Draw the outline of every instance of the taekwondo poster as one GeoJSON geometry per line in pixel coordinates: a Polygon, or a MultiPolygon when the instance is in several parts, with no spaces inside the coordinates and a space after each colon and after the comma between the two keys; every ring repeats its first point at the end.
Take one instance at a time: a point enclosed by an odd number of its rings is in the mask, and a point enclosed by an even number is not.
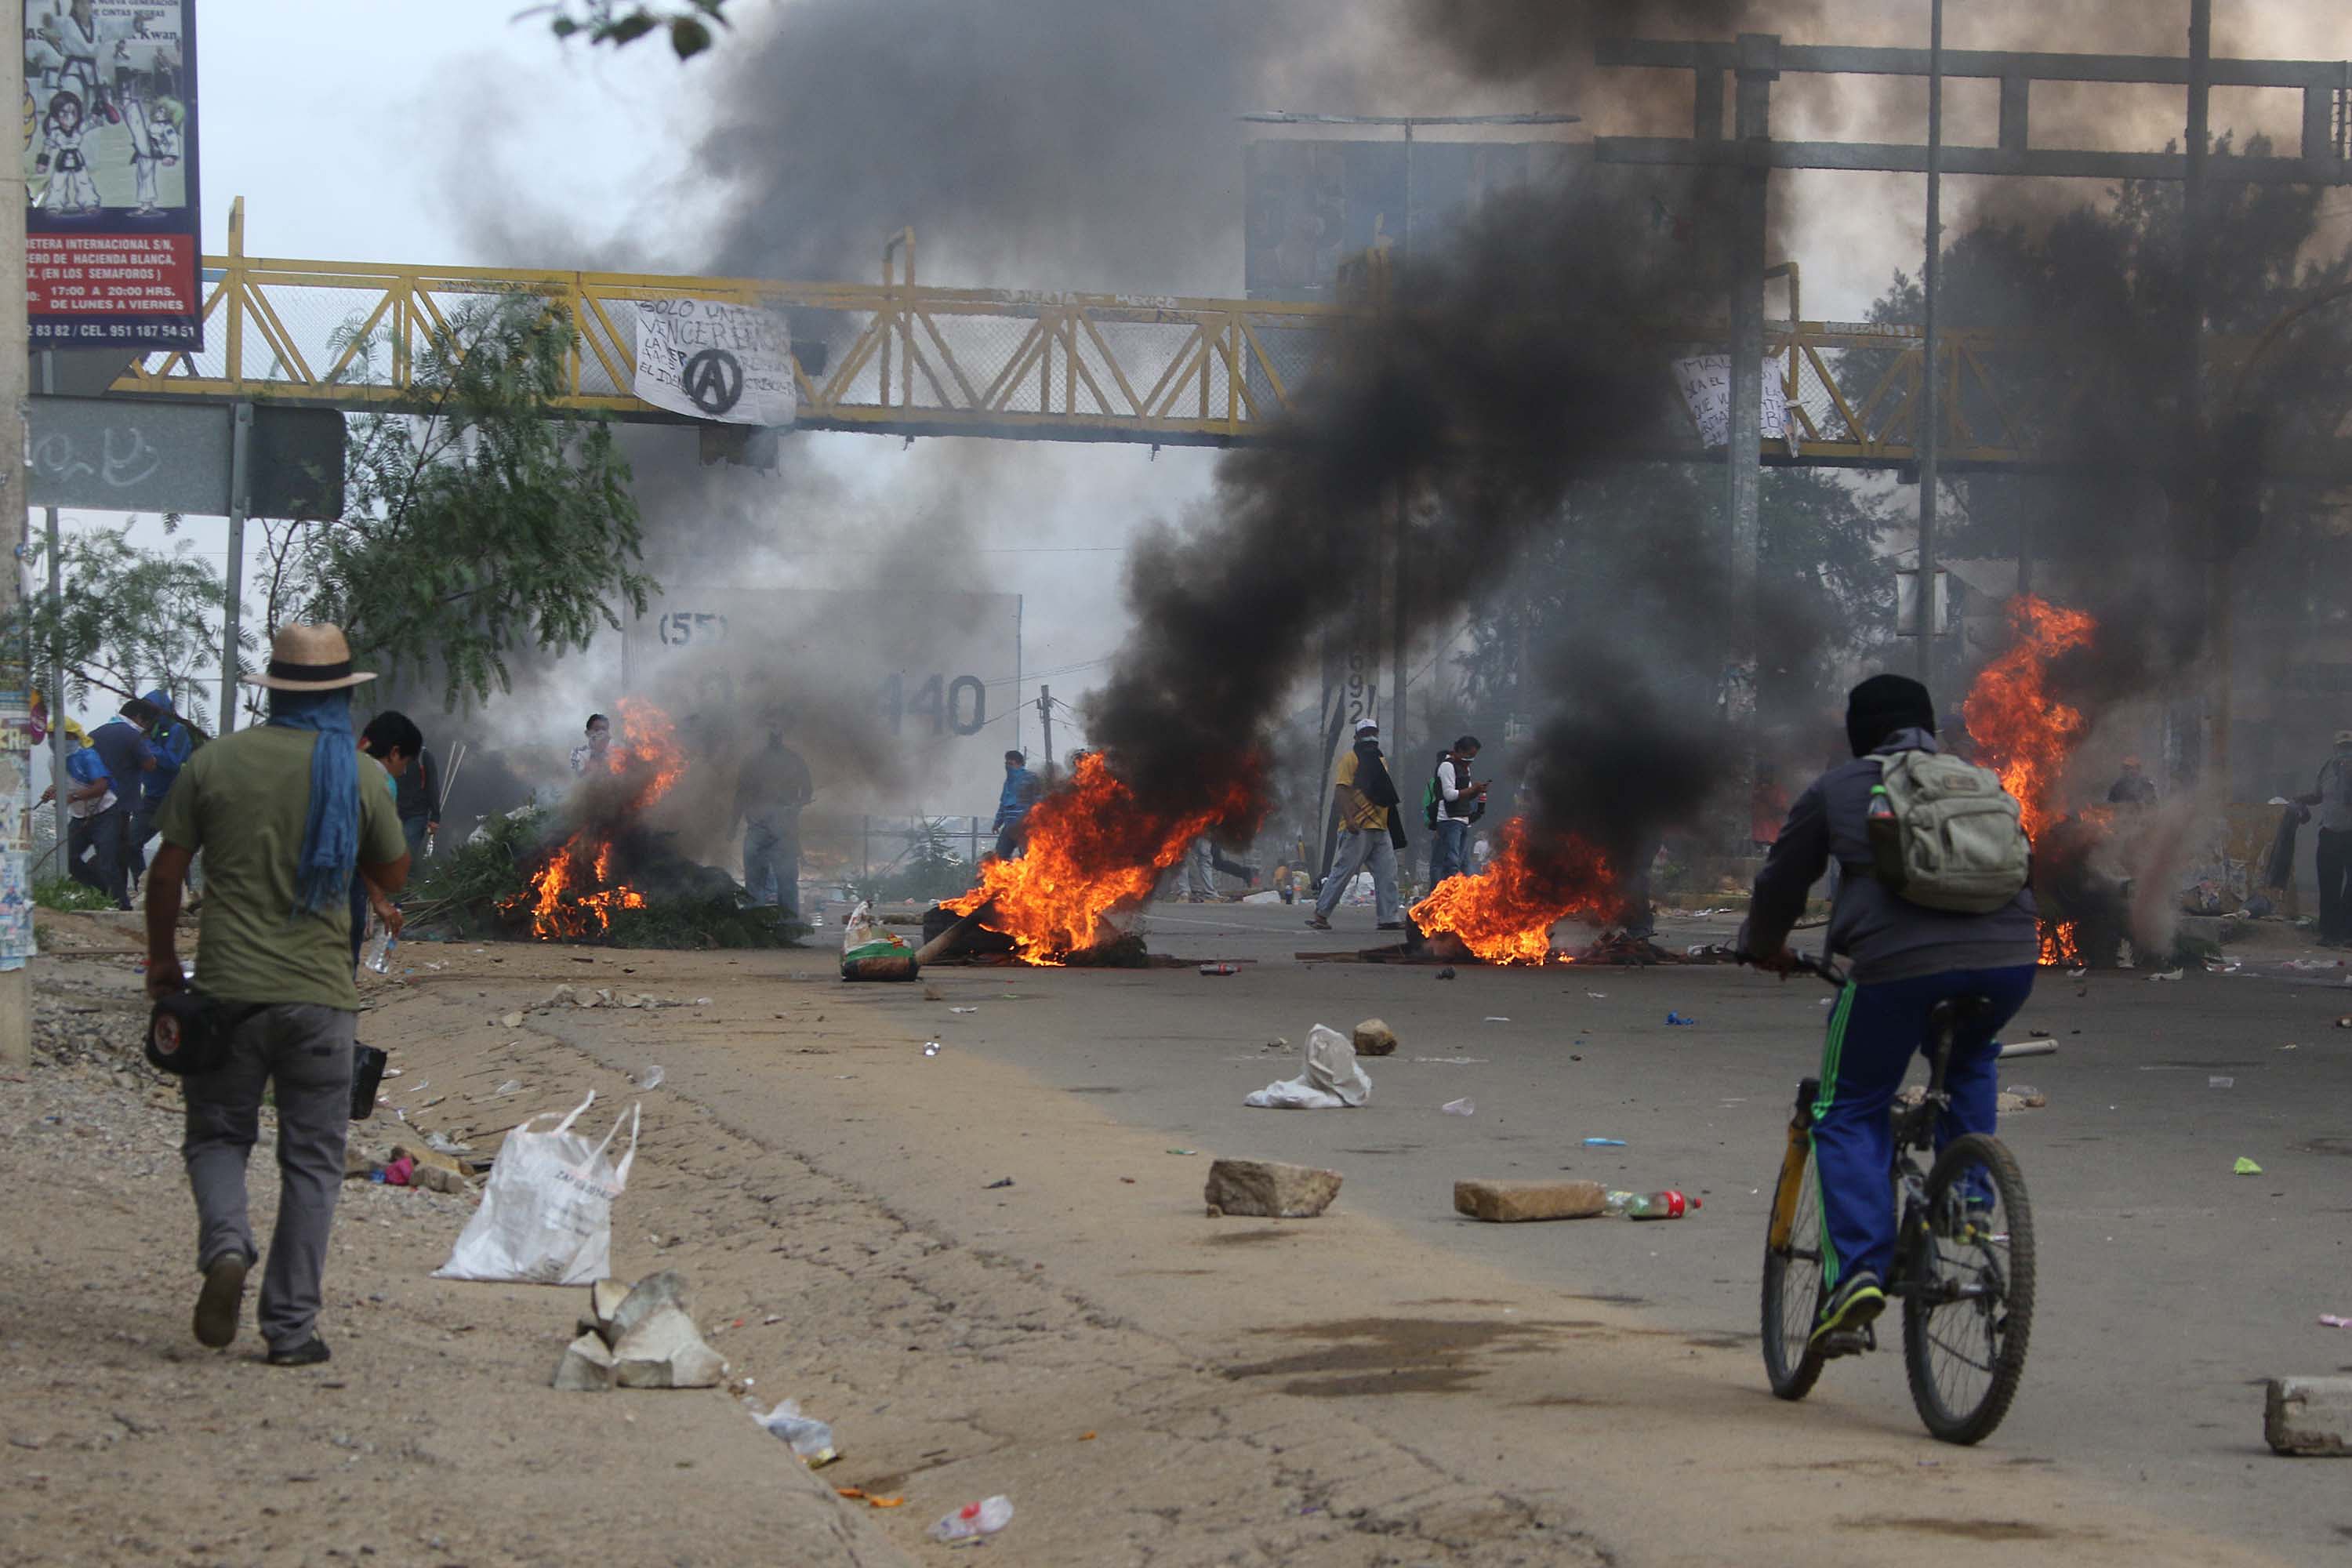
{"type": "Polygon", "coordinates": [[[790,427],[797,417],[794,369],[783,317],[767,310],[707,300],[677,299],[640,302],[637,306],[636,359],[633,390],[637,397],[660,408],[702,419],[771,427],[790,427]]]}
{"type": "Polygon", "coordinates": [[[197,350],[203,346],[194,0],[25,0],[24,159],[28,192],[26,260],[31,344],[35,347],[197,350]]]}

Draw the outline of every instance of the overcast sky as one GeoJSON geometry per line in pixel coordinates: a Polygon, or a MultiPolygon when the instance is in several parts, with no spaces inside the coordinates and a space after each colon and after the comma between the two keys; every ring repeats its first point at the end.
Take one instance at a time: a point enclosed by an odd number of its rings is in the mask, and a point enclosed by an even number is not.
{"type": "MultiPolygon", "coordinates": [[[[246,197],[247,249],[268,256],[332,259],[592,267],[623,255],[649,267],[694,268],[724,219],[728,191],[698,173],[697,147],[714,113],[725,61],[677,62],[659,39],[620,51],[556,43],[539,21],[512,22],[515,0],[205,0],[199,8],[205,248],[224,248],[230,198],[246,197]]],[[[980,586],[1027,595],[1027,668],[1063,670],[1056,691],[1079,689],[1119,640],[1119,545],[1142,519],[1176,516],[1204,494],[1213,458],[1202,452],[1031,443],[994,455],[959,517],[980,586]]],[[[1806,315],[1837,320],[1861,313],[1896,266],[1916,267],[1921,232],[1918,179],[1819,174],[1775,177],[1774,191],[1804,270],[1806,315]]],[[[1994,0],[1953,5],[1948,41],[1958,47],[2178,48],[2183,0],[1994,0]]],[[[961,471],[954,443],[805,433],[790,437],[803,458],[886,515],[899,495],[933,509],[961,471]]],[[[2352,8],[2338,0],[2218,0],[2219,49],[2327,58],[2352,55],[2352,8]]],[[[1774,131],[1783,136],[1878,134],[1870,122],[1915,117],[1925,100],[1917,85],[1788,78],[1779,89],[1774,131]]],[[[2036,90],[2037,142],[2062,128],[2090,145],[2155,146],[2177,117],[2177,99],[2111,89],[2036,90]]],[[[1924,42],[1927,0],[1819,0],[1821,16],[1792,40],[1895,44],[1924,42]]],[[[804,581],[854,581],[869,573],[835,537],[820,554],[795,554],[793,531],[780,524],[766,574],[804,581]]],[[[954,282],[1100,289],[1169,286],[1061,266],[1017,255],[996,265],[1041,275],[951,276],[954,282]]],[[[2268,126],[2292,140],[2297,110],[2285,95],[2219,94],[2216,125],[2268,126]]],[[[1953,141],[1992,141],[1991,89],[1956,87],[1948,109],[1953,141]]],[[[740,30],[757,36],[810,0],[734,0],[740,30]]],[[[1239,167],[1230,160],[1234,254],[1192,287],[1212,293],[1238,287],[1239,167]]],[[[956,237],[931,226],[925,253],[951,258],[956,237]]],[[[1343,39],[1349,18],[1381,7],[1324,5],[1343,39]]],[[[891,83],[873,83],[873,114],[893,115],[891,83]]],[[[1606,106],[1582,106],[1591,132],[1613,130],[1606,106]]],[[[219,525],[197,523],[198,546],[219,555],[219,525]]],[[[772,130],[781,147],[795,133],[788,105],[772,130]]],[[[1395,103],[1300,104],[1375,113],[1395,103]]]]}

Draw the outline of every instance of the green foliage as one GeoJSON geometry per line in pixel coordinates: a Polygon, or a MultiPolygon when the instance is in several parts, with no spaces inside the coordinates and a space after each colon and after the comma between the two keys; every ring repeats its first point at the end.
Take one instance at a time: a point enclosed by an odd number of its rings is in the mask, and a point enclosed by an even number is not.
{"type": "MultiPolygon", "coordinates": [[[[347,455],[347,514],[337,521],[270,524],[264,620],[271,629],[295,618],[341,624],[358,653],[392,676],[439,674],[453,707],[510,689],[509,654],[526,647],[553,657],[585,647],[599,629],[620,629],[622,610],[641,611],[655,583],[638,568],[643,541],[627,465],[604,425],[583,423],[560,408],[574,333],[566,314],[533,295],[514,295],[479,302],[436,326],[416,353],[410,402],[399,410],[354,418],[347,455]]],[[[376,380],[383,344],[362,339],[353,361],[359,378],[376,380]]]]}
{"type": "MultiPolygon", "coordinates": [[[[498,900],[513,897],[523,887],[522,862],[547,837],[550,814],[542,808],[488,818],[476,835],[452,849],[445,849],[433,859],[426,875],[409,894],[418,917],[446,905],[453,911],[478,909],[488,912],[498,900]]],[[[504,928],[494,923],[479,928],[482,934],[504,928]]]]}
{"type": "Polygon", "coordinates": [[[776,909],[747,905],[740,888],[702,894],[650,899],[646,907],[614,911],[608,938],[613,945],[632,948],[690,950],[772,948],[792,945],[801,928],[782,922],[776,909]]]}
{"type": "Polygon", "coordinates": [[[628,4],[624,0],[562,0],[557,4],[541,6],[524,15],[548,15],[550,29],[560,40],[584,35],[591,43],[625,47],[659,29],[666,30],[675,55],[683,61],[712,47],[712,25],[726,26],[724,8],[729,0],[688,0],[673,5],[628,4]]]}
{"type": "Polygon", "coordinates": [[[112,901],[100,891],[65,876],[36,882],[33,891],[34,901],[37,907],[65,911],[102,911],[113,909],[112,901]]]}
{"type": "MultiPolygon", "coordinates": [[[[213,628],[225,595],[221,576],[183,540],[167,552],[149,552],[130,544],[131,521],[122,525],[66,534],[60,540],[61,595],[28,596],[25,605],[30,666],[37,671],[62,666],[68,707],[98,701],[110,712],[114,699],[129,698],[161,682],[172,691],[178,712],[201,726],[206,720],[197,673],[217,668],[218,640],[213,628]]],[[[46,546],[37,540],[28,552],[29,570],[40,573],[46,546]]]]}

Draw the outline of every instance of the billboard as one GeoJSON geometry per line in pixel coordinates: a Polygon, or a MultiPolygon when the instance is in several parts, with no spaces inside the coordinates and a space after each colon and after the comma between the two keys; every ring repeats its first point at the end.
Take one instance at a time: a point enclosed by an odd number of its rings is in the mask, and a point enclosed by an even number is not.
{"type": "Polygon", "coordinates": [[[752,723],[772,707],[785,710],[787,739],[806,756],[817,779],[819,813],[912,811],[987,816],[994,810],[1003,776],[1003,753],[1015,744],[1021,600],[1004,594],[669,586],[654,596],[625,633],[627,684],[679,718],[729,714],[752,723]]]}
{"type": "Polygon", "coordinates": [[[194,0],[26,0],[23,166],[27,182],[26,276],[31,343],[34,347],[194,350],[201,348],[200,230],[194,0]]]}

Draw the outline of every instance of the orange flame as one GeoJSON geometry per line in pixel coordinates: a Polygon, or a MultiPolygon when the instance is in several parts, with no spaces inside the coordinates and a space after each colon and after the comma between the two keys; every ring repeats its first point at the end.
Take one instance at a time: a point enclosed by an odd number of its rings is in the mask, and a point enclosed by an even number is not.
{"type": "MultiPolygon", "coordinates": [[[[1983,761],[1999,773],[2004,787],[2021,803],[2021,822],[2032,840],[2063,815],[2059,790],[2066,761],[2090,724],[2083,711],[2051,696],[2046,675],[2051,659],[2091,642],[2097,625],[2089,614],[2055,605],[2036,596],[2023,595],[2011,600],[2008,612],[2018,640],[1978,675],[1962,708],[1968,731],[1983,761]]],[[[2070,968],[2082,963],[2075,922],[2044,921],[2040,962],[2070,968]]]]}
{"type": "Polygon", "coordinates": [[[1999,773],[2005,788],[2021,802],[2022,825],[2030,837],[2038,838],[2043,827],[2060,816],[2059,786],[2068,755],[2090,726],[2083,711],[2052,697],[2047,681],[2048,664],[2058,656],[2089,644],[2097,626],[2088,614],[2054,605],[2038,596],[2025,595],[2011,600],[2009,610],[2017,642],[1979,673],[1962,708],[1968,732],[1985,763],[1999,773]]]}
{"type": "MultiPolygon", "coordinates": [[[[614,843],[584,827],[566,839],[532,879],[530,890],[507,906],[511,910],[529,909],[534,935],[542,940],[589,939],[608,933],[614,911],[646,907],[647,901],[639,890],[613,881],[614,843]]],[[[626,800],[615,809],[606,807],[609,817],[631,821],[667,795],[683,773],[685,764],[668,716],[641,699],[623,698],[617,705],[627,743],[610,748],[606,762],[613,773],[628,781],[626,800]]]]}
{"type": "MultiPolygon", "coordinates": [[[[1019,859],[983,859],[979,887],[940,907],[963,915],[992,902],[983,925],[1013,938],[1018,958],[1034,964],[1059,964],[1071,953],[1098,945],[1111,934],[1107,916],[1144,903],[1166,868],[1175,865],[1197,837],[1222,822],[1244,816],[1252,807],[1248,784],[1237,782],[1223,799],[1171,819],[1145,807],[1097,753],[1081,757],[1069,783],[1038,801],[1028,813],[1026,850],[1019,859]]],[[[1236,770],[1244,781],[1255,769],[1236,770]]]]}
{"type": "Polygon", "coordinates": [[[1449,876],[1410,912],[1424,934],[1452,933],[1481,959],[1493,963],[1541,963],[1567,958],[1552,950],[1549,934],[1552,926],[1570,917],[1603,922],[1616,910],[1620,897],[1613,874],[1601,853],[1573,836],[1555,849],[1531,851],[1524,818],[1512,818],[1501,829],[1502,847],[1483,876],[1449,876]]]}

